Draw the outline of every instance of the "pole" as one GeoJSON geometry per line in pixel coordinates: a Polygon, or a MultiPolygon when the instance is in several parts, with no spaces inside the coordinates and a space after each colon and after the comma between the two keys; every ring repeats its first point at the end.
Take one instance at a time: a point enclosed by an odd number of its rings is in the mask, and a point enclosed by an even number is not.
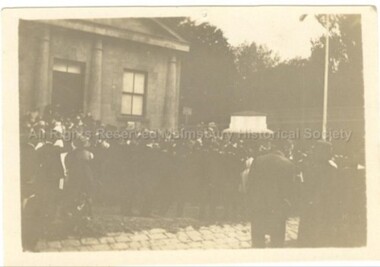
{"type": "Polygon", "coordinates": [[[329,29],[330,25],[329,21],[329,17],[330,16],[326,15],[326,32],[325,37],[326,41],[325,50],[325,63],[324,84],[324,89],[323,110],[323,117],[322,134],[322,138],[325,142],[326,141],[327,135],[327,113],[328,93],[328,84],[329,64],[329,29]]]}

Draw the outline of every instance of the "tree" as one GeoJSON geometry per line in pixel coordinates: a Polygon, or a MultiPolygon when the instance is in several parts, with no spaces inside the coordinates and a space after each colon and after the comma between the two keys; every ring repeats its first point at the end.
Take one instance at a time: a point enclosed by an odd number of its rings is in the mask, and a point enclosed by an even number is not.
{"type": "Polygon", "coordinates": [[[257,111],[263,108],[260,104],[265,94],[262,86],[264,82],[262,74],[267,70],[273,68],[279,64],[280,58],[265,46],[259,45],[253,42],[250,44],[245,43],[234,49],[235,60],[237,75],[236,87],[234,91],[233,105],[233,109],[237,111],[244,109],[250,110],[254,109],[257,111]]]}
{"type": "MultiPolygon", "coordinates": [[[[191,50],[185,57],[182,68],[181,105],[191,107],[193,111],[192,123],[203,121],[227,122],[232,111],[253,110],[267,113],[269,126],[273,129],[292,129],[305,127],[321,130],[322,123],[323,89],[325,46],[325,36],[312,41],[312,52],[310,58],[281,61],[279,57],[268,48],[254,43],[231,47],[220,29],[207,23],[198,24],[188,19],[180,18],[171,19],[168,23],[181,35],[190,42],[191,50]]],[[[361,33],[360,15],[335,15],[330,17],[330,46],[328,120],[328,128],[343,128],[353,130],[355,141],[350,142],[358,148],[363,147],[364,123],[364,98],[361,33]]],[[[323,25],[326,23],[323,15],[316,15],[317,20],[323,25]]]]}
{"type": "Polygon", "coordinates": [[[213,121],[221,123],[227,123],[231,108],[231,98],[235,84],[236,72],[234,62],[234,56],[232,48],[229,44],[222,31],[216,27],[207,23],[203,23],[199,24],[187,18],[171,18],[164,22],[177,31],[180,35],[190,43],[190,52],[184,55],[181,74],[181,89],[180,106],[192,107],[193,113],[189,123],[197,123],[203,121],[213,121]]]}
{"type": "MultiPolygon", "coordinates": [[[[321,37],[312,41],[312,53],[309,59],[294,59],[286,61],[280,61],[273,52],[266,48],[261,48],[254,44],[249,45],[245,44],[235,49],[237,75],[237,87],[235,91],[234,110],[248,109],[260,111],[268,114],[268,124],[273,129],[283,129],[310,128],[321,131],[322,122],[323,88],[325,49],[325,36],[321,37]]],[[[360,15],[337,15],[331,17],[330,55],[328,117],[328,128],[352,130],[355,140],[349,144],[362,147],[364,130],[364,111],[362,67],[362,55],[360,15]]],[[[321,23],[325,23],[322,16],[316,16],[321,23]]],[[[345,144],[341,146],[349,147],[345,144]]]]}

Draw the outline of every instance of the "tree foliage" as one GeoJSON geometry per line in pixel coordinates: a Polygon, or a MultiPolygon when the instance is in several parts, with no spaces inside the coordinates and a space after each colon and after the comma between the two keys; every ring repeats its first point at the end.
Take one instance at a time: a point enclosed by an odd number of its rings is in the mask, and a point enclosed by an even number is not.
{"type": "Polygon", "coordinates": [[[233,51],[222,31],[216,27],[207,23],[196,24],[195,22],[188,19],[178,19],[174,22],[176,31],[191,44],[190,52],[186,54],[182,65],[181,88],[181,106],[191,107],[193,111],[190,122],[195,123],[202,121],[215,121],[223,123],[227,123],[230,112],[230,100],[235,82],[236,76],[233,51]]]}
{"type": "MultiPolygon", "coordinates": [[[[191,49],[184,61],[182,71],[182,95],[181,100],[183,105],[191,107],[193,111],[192,122],[208,121],[227,122],[230,113],[235,111],[252,110],[264,112],[268,114],[269,125],[274,129],[291,129],[309,127],[320,130],[322,123],[323,91],[323,85],[325,61],[325,35],[312,41],[312,52],[310,57],[306,59],[281,60],[274,52],[265,46],[254,43],[245,43],[237,47],[231,47],[220,29],[207,23],[197,24],[193,21],[186,19],[178,19],[174,24],[178,32],[190,42],[191,49]]],[[[357,143],[362,142],[364,125],[364,112],[362,64],[361,23],[360,15],[330,15],[329,20],[330,29],[329,64],[328,128],[352,129],[357,143]]],[[[322,26],[326,27],[326,15],[316,15],[315,18],[320,22],[322,26]]]]}

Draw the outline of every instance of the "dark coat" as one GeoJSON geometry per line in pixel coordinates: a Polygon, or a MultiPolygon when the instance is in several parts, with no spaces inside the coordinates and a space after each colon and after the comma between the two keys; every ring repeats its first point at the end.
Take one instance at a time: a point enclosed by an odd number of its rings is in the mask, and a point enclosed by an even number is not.
{"type": "Polygon", "coordinates": [[[75,197],[81,193],[92,194],[92,189],[94,177],[92,167],[91,169],[92,154],[88,150],[84,149],[75,149],[66,156],[65,160],[65,164],[67,171],[68,180],[66,189],[69,196],[75,197]]]}
{"type": "Polygon", "coordinates": [[[47,143],[37,150],[37,152],[39,163],[39,168],[38,172],[37,185],[39,191],[44,195],[49,194],[47,195],[54,194],[59,190],[59,180],[64,177],[64,170],[62,165],[61,158],[62,149],[50,143],[47,143]]]}
{"type": "Polygon", "coordinates": [[[265,216],[269,214],[277,214],[286,215],[289,211],[293,195],[294,186],[295,168],[294,164],[279,151],[274,151],[267,154],[257,157],[253,163],[250,171],[248,183],[248,198],[250,202],[248,205],[251,206],[252,215],[254,216],[258,215],[265,216]]]}
{"type": "Polygon", "coordinates": [[[300,222],[298,240],[301,246],[313,247],[332,246],[336,240],[337,228],[339,223],[340,205],[340,193],[338,177],[338,169],[326,160],[323,162],[314,161],[306,166],[305,164],[303,171],[304,183],[302,187],[302,200],[300,222]]]}
{"type": "Polygon", "coordinates": [[[21,189],[21,197],[23,198],[27,197],[35,192],[35,180],[37,172],[39,165],[37,154],[33,146],[34,145],[23,143],[20,147],[20,167],[21,189]]]}

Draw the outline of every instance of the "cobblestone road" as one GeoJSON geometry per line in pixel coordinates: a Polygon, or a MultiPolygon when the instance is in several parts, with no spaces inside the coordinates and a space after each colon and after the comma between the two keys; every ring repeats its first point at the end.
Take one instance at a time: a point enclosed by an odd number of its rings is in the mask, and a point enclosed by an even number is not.
{"type": "MultiPolygon", "coordinates": [[[[96,251],[119,250],[157,250],[212,249],[239,249],[250,248],[251,244],[250,231],[250,226],[247,222],[243,224],[231,224],[203,226],[196,230],[191,226],[179,229],[176,233],[173,233],[161,228],[156,228],[149,230],[137,231],[133,233],[126,233],[122,232],[114,233],[109,233],[102,237],[94,238],[72,238],[64,240],[47,242],[42,240],[37,245],[39,251],[43,252],[54,251],[96,251]]],[[[298,218],[290,218],[287,223],[286,246],[292,246],[292,243],[297,239],[298,223],[298,218]]]]}

